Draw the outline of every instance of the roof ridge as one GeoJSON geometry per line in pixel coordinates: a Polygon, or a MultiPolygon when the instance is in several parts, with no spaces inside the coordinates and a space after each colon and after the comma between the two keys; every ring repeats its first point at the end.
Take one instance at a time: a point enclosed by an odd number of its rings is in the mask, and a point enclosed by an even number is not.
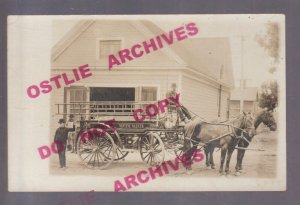
{"type": "Polygon", "coordinates": [[[51,60],[54,61],[73,43],[81,34],[93,24],[95,20],[81,20],[64,35],[52,48],[52,53],[51,60]]]}

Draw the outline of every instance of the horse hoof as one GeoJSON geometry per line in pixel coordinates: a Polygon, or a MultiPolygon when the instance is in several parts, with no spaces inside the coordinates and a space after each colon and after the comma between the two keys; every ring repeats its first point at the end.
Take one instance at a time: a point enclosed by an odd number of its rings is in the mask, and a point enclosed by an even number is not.
{"type": "Polygon", "coordinates": [[[240,173],[246,173],[246,171],[244,170],[239,170],[240,173]]]}
{"type": "Polygon", "coordinates": [[[215,165],[211,165],[211,169],[215,169],[215,165]]]}
{"type": "Polygon", "coordinates": [[[240,176],[241,173],[238,171],[236,171],[235,174],[235,176],[240,176]]]}
{"type": "Polygon", "coordinates": [[[187,170],[186,173],[188,175],[192,175],[193,174],[193,170],[187,170]]]}

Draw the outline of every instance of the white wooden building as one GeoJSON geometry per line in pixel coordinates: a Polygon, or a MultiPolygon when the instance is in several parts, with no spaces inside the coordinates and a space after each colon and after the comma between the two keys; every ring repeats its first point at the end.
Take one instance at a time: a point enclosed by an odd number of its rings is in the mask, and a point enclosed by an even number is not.
{"type": "Polygon", "coordinates": [[[258,88],[256,87],[245,87],[244,89],[240,88],[236,88],[232,90],[230,98],[230,118],[232,118],[236,117],[242,112],[246,112],[246,113],[250,112],[254,114],[259,111],[258,102],[259,95],[258,92],[258,88]],[[243,104],[243,108],[241,111],[241,104],[243,104]],[[243,103],[240,102],[243,100],[243,103]]]}
{"type": "Polygon", "coordinates": [[[57,108],[54,104],[84,101],[156,101],[164,98],[172,83],[176,83],[182,104],[198,115],[208,120],[212,120],[218,118],[227,119],[229,115],[229,100],[230,90],[233,86],[233,78],[229,38],[192,38],[183,40],[139,58],[115,67],[109,72],[108,67],[108,55],[121,49],[126,48],[154,37],[159,34],[166,33],[159,26],[149,21],[86,20],[80,22],[64,37],[53,47],[52,53],[51,72],[52,76],[65,72],[70,73],[71,69],[88,63],[92,69],[93,76],[77,82],[68,87],[53,90],[51,94],[51,111],[53,122],[52,126],[56,127],[59,116],[55,115],[57,108]]]}

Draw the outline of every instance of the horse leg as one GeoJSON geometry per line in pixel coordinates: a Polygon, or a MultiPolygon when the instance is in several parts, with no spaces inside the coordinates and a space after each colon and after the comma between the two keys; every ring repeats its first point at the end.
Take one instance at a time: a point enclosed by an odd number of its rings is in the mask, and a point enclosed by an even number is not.
{"type": "Polygon", "coordinates": [[[206,148],[205,146],[204,152],[205,150],[206,160],[206,166],[209,167],[210,163],[209,155],[210,149],[209,151],[209,146],[207,146],[206,148]]]}
{"type": "Polygon", "coordinates": [[[212,169],[215,169],[215,166],[213,158],[214,147],[211,147],[210,152],[210,164],[212,169]]]}
{"type": "Polygon", "coordinates": [[[239,170],[243,170],[242,165],[243,157],[244,159],[245,150],[241,150],[241,153],[239,165],[239,170]]]}
{"type": "Polygon", "coordinates": [[[227,175],[230,171],[229,168],[229,166],[232,154],[234,150],[234,146],[233,146],[229,148],[228,151],[226,161],[226,166],[225,171],[227,175]]]}
{"type": "Polygon", "coordinates": [[[223,167],[226,155],[227,150],[227,146],[223,146],[221,149],[221,160],[219,172],[222,173],[223,173],[223,167]]]}
{"type": "Polygon", "coordinates": [[[235,168],[236,172],[239,172],[239,168],[241,163],[241,150],[238,150],[237,154],[237,158],[236,167],[235,168]]]}

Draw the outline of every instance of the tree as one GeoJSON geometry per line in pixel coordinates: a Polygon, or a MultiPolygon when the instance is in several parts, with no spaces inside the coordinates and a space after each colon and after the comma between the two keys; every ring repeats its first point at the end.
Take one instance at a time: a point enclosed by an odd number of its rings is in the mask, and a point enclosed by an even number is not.
{"type": "Polygon", "coordinates": [[[259,107],[264,108],[265,108],[269,111],[273,111],[278,105],[278,85],[277,81],[273,80],[272,81],[268,81],[263,83],[261,86],[261,92],[259,98],[259,107]]]}
{"type": "Polygon", "coordinates": [[[278,23],[276,22],[268,22],[266,25],[266,33],[263,35],[257,35],[255,38],[255,39],[262,48],[264,48],[264,49],[271,58],[272,59],[271,64],[271,68],[270,66],[269,71],[272,75],[277,69],[277,66],[279,62],[280,56],[280,28],[278,23]]]}

